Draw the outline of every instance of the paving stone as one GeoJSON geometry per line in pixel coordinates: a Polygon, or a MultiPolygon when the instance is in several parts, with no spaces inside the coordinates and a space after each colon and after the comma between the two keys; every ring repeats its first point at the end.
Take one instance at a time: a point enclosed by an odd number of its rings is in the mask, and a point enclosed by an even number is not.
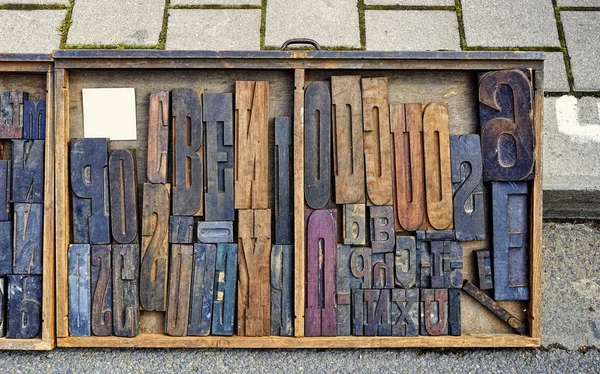
{"type": "Polygon", "coordinates": [[[240,5],[254,5],[261,6],[261,0],[171,0],[170,4],[171,6],[192,5],[221,5],[225,6],[240,5]]]}
{"type": "Polygon", "coordinates": [[[62,5],[66,6],[70,4],[68,0],[0,0],[0,5],[16,5],[14,4],[23,5],[62,5]]]}
{"type": "Polygon", "coordinates": [[[460,40],[456,15],[454,11],[388,10],[365,11],[366,46],[368,50],[440,50],[460,50],[460,40]]]}
{"type": "Polygon", "coordinates": [[[575,90],[586,91],[596,91],[600,90],[600,61],[600,45],[598,41],[600,37],[600,11],[567,11],[560,13],[565,35],[566,43],[570,58],[575,90]]]}
{"type": "Polygon", "coordinates": [[[466,41],[468,46],[509,47],[517,46],[521,47],[532,46],[560,46],[552,2],[548,0],[530,0],[526,1],[518,0],[491,1],[485,0],[462,0],[462,7],[466,41]]]}
{"type": "Polygon", "coordinates": [[[598,0],[558,0],[558,3],[557,3],[559,7],[600,7],[600,1],[598,0]]]}
{"type": "Polygon", "coordinates": [[[564,56],[562,52],[546,52],[545,55],[546,61],[545,59],[544,90],[547,92],[569,92],[569,87],[564,60],[564,56]]]}
{"type": "Polygon", "coordinates": [[[3,37],[0,46],[0,53],[49,53],[59,47],[61,37],[58,30],[66,14],[66,10],[30,10],[26,11],[14,10],[0,10],[0,33],[3,37]]]}
{"type": "Polygon", "coordinates": [[[287,40],[293,38],[310,38],[315,40],[323,46],[333,46],[360,47],[359,18],[357,2],[350,0],[310,0],[298,1],[291,3],[285,0],[268,0],[267,5],[267,14],[265,38],[265,45],[279,47],[287,40]]]}
{"type": "Polygon", "coordinates": [[[89,44],[100,45],[123,44],[144,46],[157,44],[162,27],[165,2],[164,0],[147,0],[143,1],[133,0],[76,0],[72,15],[72,24],[69,30],[67,44],[89,44]]]}
{"type": "Polygon", "coordinates": [[[169,16],[166,49],[177,50],[260,50],[260,42],[261,10],[257,9],[240,10],[236,9],[210,10],[203,9],[179,10],[169,10],[169,16]]]}
{"type": "Polygon", "coordinates": [[[455,0],[365,0],[365,5],[386,5],[391,6],[395,5],[408,6],[455,6],[455,0]]]}

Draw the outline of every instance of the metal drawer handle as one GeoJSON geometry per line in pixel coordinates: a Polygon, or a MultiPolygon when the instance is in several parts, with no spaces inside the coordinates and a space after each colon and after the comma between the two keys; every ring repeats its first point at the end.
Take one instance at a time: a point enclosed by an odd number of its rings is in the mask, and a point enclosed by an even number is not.
{"type": "Polygon", "coordinates": [[[286,49],[289,45],[296,44],[307,44],[311,45],[317,49],[318,50],[322,50],[321,47],[318,42],[312,39],[306,38],[294,38],[288,40],[284,42],[280,49],[282,51],[286,49]]]}

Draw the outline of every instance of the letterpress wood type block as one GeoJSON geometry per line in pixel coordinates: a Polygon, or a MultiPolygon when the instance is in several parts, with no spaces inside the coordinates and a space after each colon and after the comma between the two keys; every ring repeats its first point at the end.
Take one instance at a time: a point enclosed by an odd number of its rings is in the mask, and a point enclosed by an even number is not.
{"type": "Polygon", "coordinates": [[[213,300],[215,281],[216,244],[199,244],[197,242],[194,246],[194,254],[190,305],[189,318],[189,322],[187,334],[194,336],[205,336],[209,335],[211,327],[213,307],[213,300]]]}
{"type": "Polygon", "coordinates": [[[364,334],[365,315],[364,298],[364,289],[351,289],[352,295],[351,299],[352,307],[352,335],[359,336],[363,336],[364,334]]]}
{"type": "Polygon", "coordinates": [[[454,226],[457,240],[463,241],[486,240],[485,229],[483,191],[482,177],[483,171],[481,155],[481,147],[479,135],[471,134],[467,135],[450,136],[452,173],[454,214],[454,226]]]}
{"type": "Polygon", "coordinates": [[[430,335],[435,336],[448,334],[448,289],[421,289],[420,325],[421,335],[430,335]]]}
{"type": "Polygon", "coordinates": [[[453,288],[448,290],[448,335],[457,336],[461,336],[461,303],[460,288],[453,288]]]}
{"type": "Polygon", "coordinates": [[[415,231],[424,228],[425,206],[425,186],[423,141],[422,104],[394,104],[390,106],[391,124],[391,130],[393,134],[395,173],[394,171],[395,194],[394,199],[396,231],[415,231]]]}
{"type": "Polygon", "coordinates": [[[335,304],[335,274],[337,254],[336,239],[336,210],[317,210],[310,214],[306,228],[307,266],[306,278],[307,282],[306,291],[307,295],[305,313],[305,336],[335,336],[336,332],[337,318],[335,304]]]}
{"type": "Polygon", "coordinates": [[[493,243],[494,289],[494,297],[495,301],[504,300],[529,300],[529,203],[527,182],[492,182],[493,243]]]}
{"type": "Polygon", "coordinates": [[[188,216],[170,216],[169,243],[176,244],[193,244],[194,224],[194,217],[188,216]]]}
{"type": "Polygon", "coordinates": [[[271,228],[270,224],[271,214],[270,210],[238,210],[238,257],[239,263],[237,328],[239,336],[264,336],[270,334],[270,270],[271,228]]]}
{"type": "Polygon", "coordinates": [[[0,160],[4,160],[8,159],[8,155],[10,154],[10,147],[8,141],[9,140],[4,140],[0,139],[0,160]]]}
{"type": "Polygon", "coordinates": [[[274,158],[275,164],[274,179],[275,183],[274,190],[274,207],[273,212],[275,224],[275,244],[293,244],[293,192],[292,188],[294,179],[293,172],[293,139],[292,122],[290,117],[275,117],[275,143],[274,158]]]}
{"type": "Polygon", "coordinates": [[[94,336],[108,336],[112,335],[112,286],[111,245],[95,245],[91,247],[91,295],[92,299],[91,304],[91,331],[94,336]]]}
{"type": "Polygon", "coordinates": [[[516,70],[505,70],[503,71],[494,71],[481,74],[479,82],[479,105],[481,132],[481,140],[482,158],[484,170],[484,181],[516,181],[533,179],[534,159],[534,148],[531,81],[527,72],[516,70]]]}
{"type": "Polygon", "coordinates": [[[388,99],[388,78],[362,78],[362,95],[364,126],[364,147],[367,199],[368,205],[392,205],[392,165],[391,134],[388,99]]]}
{"type": "Polygon", "coordinates": [[[235,209],[268,209],[268,127],[269,105],[269,83],[265,81],[237,81],[235,95],[236,124],[235,129],[236,138],[235,147],[235,209]]]}
{"type": "Polygon", "coordinates": [[[430,245],[430,242],[418,241],[417,242],[417,287],[422,288],[431,288],[432,264],[430,245]]]}
{"type": "Polygon", "coordinates": [[[432,241],[429,245],[430,252],[431,266],[431,288],[447,288],[444,281],[444,262],[445,264],[444,257],[444,242],[440,241],[432,241]]]}
{"type": "Polygon", "coordinates": [[[19,203],[14,205],[14,235],[13,274],[34,274],[41,275],[43,270],[42,264],[43,240],[43,219],[44,209],[43,204],[25,204],[19,203]]]}
{"type": "Polygon", "coordinates": [[[2,277],[0,280],[0,337],[6,337],[7,319],[6,312],[7,314],[7,282],[8,284],[7,278],[2,277]]]}
{"type": "Polygon", "coordinates": [[[0,275],[5,275],[12,274],[13,262],[13,221],[7,221],[5,222],[0,222],[0,275]]]}
{"type": "Polygon", "coordinates": [[[492,289],[493,287],[492,273],[491,266],[490,251],[486,249],[472,251],[476,254],[476,265],[478,274],[479,284],[479,289],[484,290],[492,289]]]}
{"type": "Polygon", "coordinates": [[[380,290],[371,289],[363,291],[363,299],[365,306],[364,336],[388,336],[392,335],[390,315],[390,289],[382,289],[380,290]]]}
{"type": "Polygon", "coordinates": [[[304,167],[305,201],[311,209],[325,209],[329,203],[331,195],[331,99],[329,89],[325,82],[313,82],[306,87],[305,100],[304,151],[304,167]]]}
{"type": "Polygon", "coordinates": [[[69,331],[71,336],[91,336],[91,290],[90,245],[86,244],[73,244],[69,246],[68,257],[68,286],[69,318],[69,331]]]}
{"type": "Polygon", "coordinates": [[[137,187],[134,155],[129,151],[121,149],[111,152],[109,159],[110,210],[111,220],[111,231],[113,239],[115,243],[123,244],[136,243],[137,241],[138,222],[137,187]]]}
{"type": "Polygon", "coordinates": [[[293,336],[294,310],[294,269],[293,265],[294,257],[294,249],[293,245],[274,245],[271,252],[271,304],[270,319],[271,317],[270,331],[271,335],[289,336],[293,336]]]}
{"type": "Polygon", "coordinates": [[[172,214],[183,216],[203,216],[203,193],[204,189],[203,160],[202,107],[198,92],[194,89],[180,88],[171,91],[172,102],[173,130],[172,199],[172,214]]]}
{"type": "Polygon", "coordinates": [[[120,244],[112,246],[112,258],[113,266],[112,270],[113,304],[113,332],[115,336],[132,337],[137,335],[139,331],[139,317],[140,313],[139,298],[139,281],[138,277],[139,271],[139,244],[120,244]]]}
{"type": "Polygon", "coordinates": [[[6,91],[1,93],[0,104],[0,138],[7,139],[18,139],[23,137],[23,124],[21,119],[22,107],[24,100],[24,93],[19,91],[14,91],[12,92],[6,91]]]}
{"type": "Polygon", "coordinates": [[[165,319],[165,333],[172,336],[185,336],[187,332],[189,318],[190,296],[194,250],[192,245],[172,244],[169,269],[169,281],[168,304],[165,319]]]}
{"type": "Polygon", "coordinates": [[[395,233],[394,228],[394,222],[393,206],[369,206],[370,220],[370,230],[371,242],[373,253],[381,253],[392,252],[394,248],[395,233]]]}
{"type": "Polygon", "coordinates": [[[203,94],[205,128],[206,134],[206,183],[205,206],[205,219],[211,221],[234,221],[234,141],[233,118],[233,99],[231,93],[222,93],[220,94],[203,94]]]}
{"type": "Polygon", "coordinates": [[[46,131],[46,101],[27,101],[24,102],[23,111],[23,139],[45,139],[46,131]]]}
{"type": "Polygon", "coordinates": [[[236,299],[236,294],[238,254],[238,248],[237,244],[232,244],[218,243],[217,247],[215,271],[215,279],[213,308],[212,331],[212,335],[222,335],[231,336],[233,333],[236,299]]]}
{"type": "Polygon", "coordinates": [[[229,221],[216,221],[214,222],[203,221],[199,222],[198,221],[197,234],[199,242],[204,243],[229,243],[233,242],[233,222],[229,221]]]}
{"type": "Polygon", "coordinates": [[[110,244],[109,196],[107,156],[107,150],[108,144],[107,139],[101,138],[71,139],[70,166],[70,179],[72,191],[73,243],[110,244]]]}
{"type": "Polygon", "coordinates": [[[394,270],[395,274],[395,283],[402,288],[408,289],[415,286],[416,282],[416,276],[418,264],[417,263],[417,252],[415,238],[411,236],[397,236],[395,246],[395,256],[394,260],[395,268],[394,270]]]}
{"type": "Polygon", "coordinates": [[[421,230],[416,232],[416,236],[417,240],[422,241],[429,241],[450,240],[455,240],[455,230],[421,230]]]}
{"type": "Polygon", "coordinates": [[[367,247],[350,248],[350,288],[355,289],[359,288],[364,289],[368,289],[372,288],[373,282],[373,272],[372,253],[372,249],[367,247]]]}
{"type": "Polygon", "coordinates": [[[463,283],[463,253],[462,242],[458,241],[444,241],[443,272],[444,270],[444,288],[461,288],[463,283]]]}
{"type": "Polygon", "coordinates": [[[11,194],[12,190],[11,185],[12,181],[11,176],[12,166],[10,161],[6,160],[0,160],[0,222],[8,221],[12,219],[11,200],[11,194]]]}
{"type": "Polygon", "coordinates": [[[169,135],[169,129],[170,123],[169,118],[169,109],[170,91],[155,91],[150,93],[149,104],[148,129],[147,177],[151,183],[167,183],[168,167],[169,135]]]}
{"type": "Polygon", "coordinates": [[[7,338],[18,338],[25,339],[38,337],[41,335],[42,315],[42,276],[36,275],[8,275],[7,322],[7,338]]]}
{"type": "Polygon", "coordinates": [[[391,314],[392,336],[417,336],[419,333],[419,289],[415,288],[409,289],[391,289],[391,314]]]}
{"type": "Polygon", "coordinates": [[[334,155],[335,189],[335,203],[340,204],[351,204],[364,202],[365,196],[365,177],[363,135],[363,125],[360,76],[335,76],[331,78],[333,112],[332,119],[334,155]]]}
{"type": "Polygon", "coordinates": [[[351,294],[350,281],[353,277],[350,268],[350,259],[352,248],[347,245],[337,244],[336,275],[336,309],[337,319],[336,336],[346,336],[351,335],[351,294]]]}
{"type": "Polygon", "coordinates": [[[45,140],[12,140],[12,203],[44,203],[44,164],[45,140]]]}
{"type": "Polygon", "coordinates": [[[344,229],[343,240],[344,244],[351,245],[366,245],[366,210],[364,204],[347,204],[343,206],[343,231],[344,229]]]}
{"type": "Polygon", "coordinates": [[[144,183],[143,189],[142,224],[141,228],[142,234],[142,242],[140,276],[140,303],[143,309],[153,311],[165,311],[167,302],[167,277],[169,250],[168,235],[169,229],[170,185],[144,183]]]}
{"type": "Polygon", "coordinates": [[[394,253],[380,253],[378,254],[372,254],[372,262],[373,266],[372,273],[372,288],[394,288],[394,253]]]}

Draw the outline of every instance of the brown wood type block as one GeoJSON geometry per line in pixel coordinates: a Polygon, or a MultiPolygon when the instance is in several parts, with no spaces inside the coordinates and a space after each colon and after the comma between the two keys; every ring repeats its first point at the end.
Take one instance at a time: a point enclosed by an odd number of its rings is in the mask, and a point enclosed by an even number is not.
{"type": "Polygon", "coordinates": [[[165,331],[168,335],[175,336],[183,336],[187,335],[188,322],[189,318],[190,295],[191,287],[194,250],[193,245],[173,244],[171,247],[171,252],[169,270],[169,282],[168,303],[165,318],[165,331]]]}
{"type": "Polygon", "coordinates": [[[390,315],[390,289],[377,290],[373,289],[366,289],[364,290],[352,290],[353,328],[353,335],[363,336],[388,336],[392,335],[390,315]]]}
{"type": "Polygon", "coordinates": [[[493,282],[491,266],[491,262],[490,251],[486,249],[479,250],[473,251],[476,256],[476,267],[478,275],[479,283],[479,289],[484,290],[488,290],[493,288],[493,282]]]}
{"type": "Polygon", "coordinates": [[[346,336],[351,335],[351,327],[352,323],[351,310],[351,294],[350,281],[353,277],[350,271],[350,256],[353,249],[347,245],[338,244],[337,247],[336,270],[336,311],[337,317],[336,336],[346,336]]]}
{"type": "Polygon", "coordinates": [[[391,289],[391,312],[392,335],[395,336],[417,336],[419,332],[419,289],[415,288],[408,289],[391,289]]]}
{"type": "Polygon", "coordinates": [[[420,326],[421,330],[421,335],[448,335],[448,289],[421,289],[421,306],[420,310],[421,316],[420,326]]]}
{"type": "Polygon", "coordinates": [[[149,104],[148,129],[148,144],[147,163],[147,178],[152,183],[167,183],[168,167],[169,135],[170,118],[169,113],[170,91],[155,91],[150,93],[149,104]]]}
{"type": "Polygon", "coordinates": [[[17,139],[23,137],[23,122],[21,116],[23,112],[24,96],[28,95],[20,91],[16,91],[10,92],[6,91],[1,93],[0,102],[0,138],[7,139],[17,139]]]}
{"type": "Polygon", "coordinates": [[[268,127],[269,105],[269,82],[263,81],[237,81],[235,91],[235,189],[235,209],[268,209],[269,192],[268,187],[268,127]]]}
{"type": "Polygon", "coordinates": [[[112,306],[111,249],[111,245],[95,245],[91,247],[91,300],[91,331],[94,336],[108,336],[112,335],[112,306]]]}
{"type": "Polygon", "coordinates": [[[271,253],[271,264],[270,275],[271,281],[271,290],[270,331],[271,335],[293,336],[293,296],[294,292],[293,277],[293,271],[294,265],[293,260],[293,245],[273,245],[271,253]]]}
{"type": "Polygon", "coordinates": [[[369,206],[370,224],[370,234],[373,253],[381,253],[392,252],[394,249],[394,243],[395,239],[393,206],[389,205],[389,206],[369,206]]]}
{"type": "Polygon", "coordinates": [[[238,210],[238,254],[239,268],[238,291],[238,311],[237,316],[238,336],[268,336],[270,332],[270,271],[271,229],[271,210],[265,209],[263,210],[238,210]]]}
{"type": "Polygon", "coordinates": [[[130,337],[138,335],[139,331],[139,318],[140,314],[139,295],[139,244],[121,244],[112,246],[113,278],[112,277],[113,297],[113,332],[115,336],[130,337]]]}
{"type": "Polygon", "coordinates": [[[408,289],[415,286],[416,282],[416,275],[418,266],[416,252],[417,254],[415,238],[411,236],[396,236],[395,253],[394,261],[395,267],[394,271],[396,284],[402,288],[408,289]]]}
{"type": "Polygon", "coordinates": [[[127,244],[137,242],[138,234],[138,216],[137,193],[137,187],[134,155],[129,151],[121,149],[113,151],[110,155],[108,163],[109,169],[110,203],[111,231],[114,242],[121,244],[127,244]]]}
{"type": "Polygon", "coordinates": [[[343,243],[347,245],[366,245],[367,232],[366,219],[366,208],[364,204],[347,204],[343,206],[343,243]]]}
{"type": "Polygon", "coordinates": [[[377,289],[380,288],[394,288],[394,253],[373,253],[372,258],[372,287],[377,289]]]}

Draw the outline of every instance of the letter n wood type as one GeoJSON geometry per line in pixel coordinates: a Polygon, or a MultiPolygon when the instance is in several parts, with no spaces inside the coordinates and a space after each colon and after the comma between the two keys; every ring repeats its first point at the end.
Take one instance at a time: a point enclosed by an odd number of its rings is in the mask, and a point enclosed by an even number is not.
{"type": "Polygon", "coordinates": [[[135,160],[134,155],[129,151],[121,149],[111,152],[109,159],[110,204],[111,222],[111,231],[114,242],[121,244],[137,243],[138,229],[137,180],[136,182],[135,160]]]}
{"type": "Polygon", "coordinates": [[[68,259],[68,278],[69,326],[69,331],[71,336],[91,336],[91,290],[90,245],[86,244],[74,244],[69,246],[68,259]]]}
{"type": "Polygon", "coordinates": [[[360,76],[335,76],[331,78],[333,112],[332,121],[334,154],[335,188],[335,204],[351,204],[364,202],[365,196],[365,178],[363,136],[363,124],[360,76]]]}
{"type": "Polygon", "coordinates": [[[139,244],[123,244],[112,246],[113,278],[113,332],[115,336],[132,337],[137,335],[139,331],[139,317],[140,313],[139,300],[139,281],[138,277],[139,271],[139,244]]]}
{"type": "Polygon", "coordinates": [[[218,243],[217,248],[215,267],[215,279],[213,308],[212,331],[212,335],[220,335],[231,336],[233,333],[236,299],[237,269],[238,259],[238,248],[237,244],[232,244],[218,243]]]}
{"type": "Polygon", "coordinates": [[[275,185],[273,214],[275,223],[275,244],[280,244],[284,245],[293,244],[293,179],[293,136],[292,122],[290,117],[277,117],[275,120],[275,147],[274,156],[275,168],[274,175],[275,185]]]}
{"type": "Polygon", "coordinates": [[[12,203],[44,203],[44,164],[45,140],[12,140],[12,203]]]}
{"type": "Polygon", "coordinates": [[[112,250],[110,245],[95,245],[91,247],[91,294],[92,298],[91,313],[91,331],[94,336],[108,336],[112,335],[112,277],[111,254],[112,250]]]}
{"type": "Polygon", "coordinates": [[[42,314],[42,276],[38,275],[8,275],[7,321],[8,319],[7,333],[7,338],[14,338],[27,339],[41,336],[42,314]]]}
{"type": "Polygon", "coordinates": [[[199,93],[193,89],[180,88],[172,90],[173,142],[173,152],[172,215],[191,216],[203,216],[203,193],[204,189],[203,160],[202,109],[199,93]]]}
{"type": "Polygon", "coordinates": [[[166,324],[165,329],[166,334],[173,336],[185,336],[187,332],[189,318],[190,296],[193,259],[194,251],[192,245],[173,244],[171,247],[171,252],[169,270],[169,281],[168,304],[165,319],[166,324]]]}
{"type": "Polygon", "coordinates": [[[12,171],[12,166],[10,160],[0,160],[0,222],[4,222],[12,220],[11,198],[12,188],[11,189],[12,179],[11,175],[12,171]]]}
{"type": "Polygon", "coordinates": [[[397,236],[395,246],[395,284],[405,289],[408,289],[415,286],[416,282],[416,278],[417,268],[419,265],[416,260],[417,258],[416,254],[417,254],[415,238],[411,236],[397,236]]]}
{"type": "Polygon", "coordinates": [[[271,211],[266,210],[239,210],[238,217],[239,278],[238,283],[238,336],[264,336],[270,334],[270,269],[271,229],[270,225],[271,211]]]}
{"type": "Polygon", "coordinates": [[[19,139],[23,137],[23,124],[21,119],[22,107],[24,100],[24,93],[20,91],[14,91],[12,92],[6,91],[1,93],[0,102],[0,139],[19,139]]]}
{"type": "Polygon", "coordinates": [[[395,336],[417,336],[419,333],[419,289],[415,288],[408,289],[391,289],[391,312],[392,335],[395,336]]]}
{"type": "Polygon", "coordinates": [[[14,237],[13,274],[34,274],[41,275],[43,270],[42,262],[43,242],[43,219],[44,209],[43,204],[27,204],[19,203],[14,205],[14,237]]]}
{"type": "Polygon", "coordinates": [[[213,300],[215,281],[216,244],[202,244],[196,243],[194,246],[194,253],[189,320],[187,334],[193,336],[205,336],[209,335],[211,328],[213,308],[213,300]]]}
{"type": "Polygon", "coordinates": [[[269,105],[269,83],[265,81],[236,81],[235,101],[236,121],[235,131],[236,135],[235,150],[235,209],[268,209],[268,127],[269,105]]]}
{"type": "Polygon", "coordinates": [[[353,277],[350,270],[350,258],[352,249],[350,246],[338,244],[337,249],[336,278],[336,307],[337,321],[336,336],[346,336],[351,335],[351,293],[350,282],[353,277]]]}
{"type": "Polygon", "coordinates": [[[392,335],[390,319],[390,289],[382,289],[380,290],[371,289],[367,290],[363,290],[363,301],[365,306],[364,335],[367,336],[388,336],[392,335]]]}
{"type": "Polygon", "coordinates": [[[306,277],[307,281],[306,294],[307,292],[305,315],[305,336],[336,336],[337,319],[335,301],[336,288],[335,279],[337,253],[336,242],[336,218],[337,214],[335,210],[315,210],[307,218],[308,222],[306,227],[307,267],[306,277]]]}
{"type": "Polygon", "coordinates": [[[289,336],[293,336],[294,308],[294,286],[293,282],[294,270],[293,264],[294,258],[294,249],[293,245],[274,245],[271,252],[271,312],[270,316],[271,320],[270,331],[271,335],[289,336]]]}
{"type": "Polygon", "coordinates": [[[421,335],[448,335],[448,289],[421,289],[420,325],[421,331],[421,335]]]}
{"type": "Polygon", "coordinates": [[[152,183],[167,183],[168,167],[169,133],[169,109],[170,91],[155,91],[150,93],[149,104],[148,131],[147,175],[148,180],[152,183]]]}
{"type": "Polygon", "coordinates": [[[168,234],[169,230],[170,185],[144,183],[143,190],[142,223],[141,229],[142,233],[142,243],[140,277],[140,304],[144,310],[155,311],[165,311],[167,302],[167,275],[169,252],[168,234]]]}
{"type": "Polygon", "coordinates": [[[23,109],[23,139],[45,139],[46,131],[46,101],[25,101],[23,109]]]}
{"type": "Polygon", "coordinates": [[[372,265],[373,263],[372,278],[373,281],[372,286],[374,288],[394,288],[394,253],[379,253],[372,255],[372,265]]]}

